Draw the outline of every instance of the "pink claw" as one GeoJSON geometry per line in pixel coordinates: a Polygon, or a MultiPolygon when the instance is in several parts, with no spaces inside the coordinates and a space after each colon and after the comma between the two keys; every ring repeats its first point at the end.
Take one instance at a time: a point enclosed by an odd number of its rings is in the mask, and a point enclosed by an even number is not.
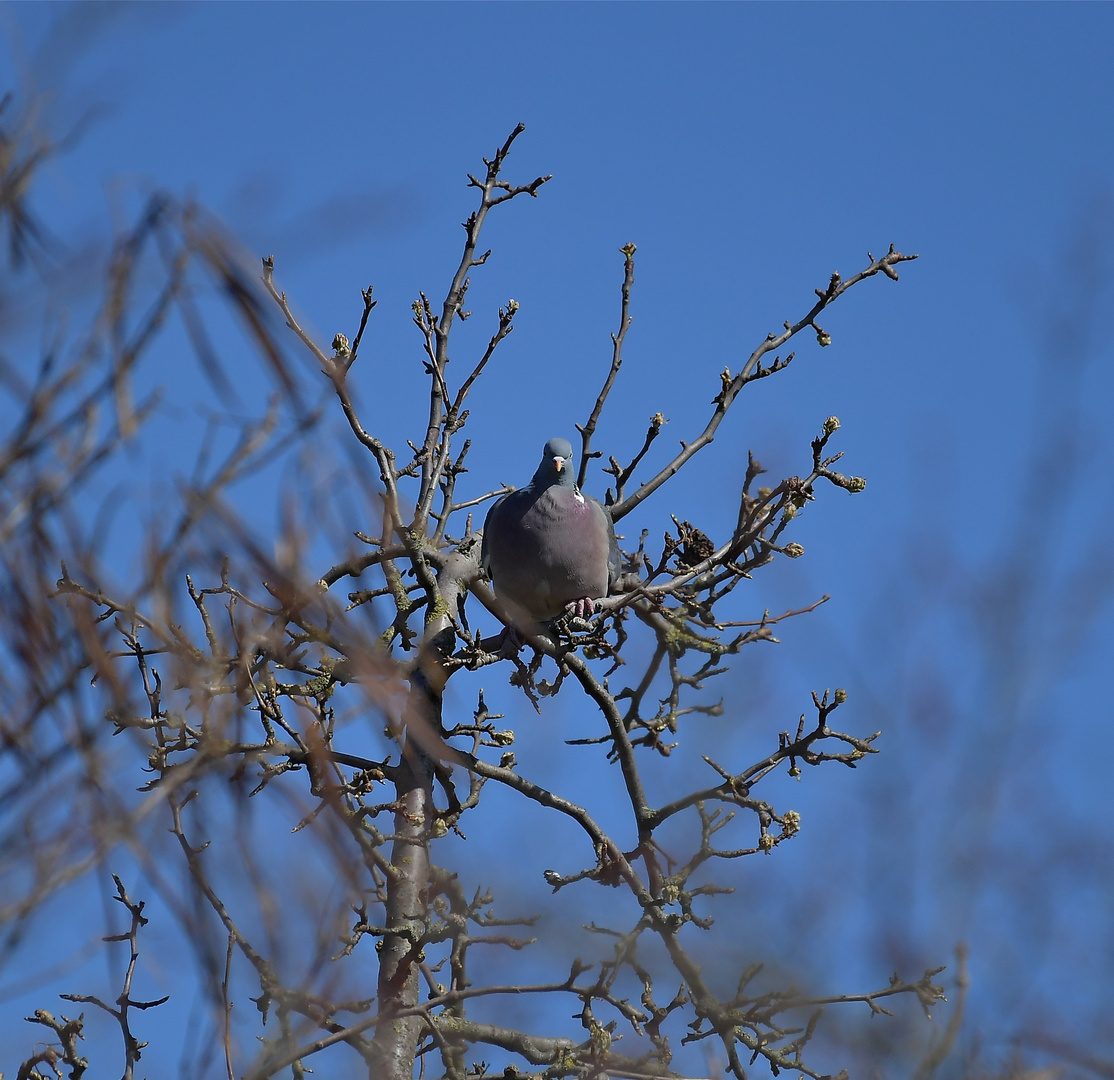
{"type": "Polygon", "coordinates": [[[494,651],[502,655],[509,656],[516,655],[523,647],[525,642],[513,626],[505,626],[499,637],[498,647],[494,651]]]}
{"type": "Polygon", "coordinates": [[[589,598],[585,597],[569,602],[565,608],[566,613],[574,617],[582,619],[586,619],[590,617],[595,613],[594,602],[589,598]]]}

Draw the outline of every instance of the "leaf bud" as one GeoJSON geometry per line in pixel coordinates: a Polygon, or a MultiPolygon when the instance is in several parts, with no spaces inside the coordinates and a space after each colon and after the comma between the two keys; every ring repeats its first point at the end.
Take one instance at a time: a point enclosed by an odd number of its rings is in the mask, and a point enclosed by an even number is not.
{"type": "Polygon", "coordinates": [[[857,493],[863,491],[866,486],[866,482],[865,478],[852,476],[847,480],[847,490],[852,493],[857,493]]]}
{"type": "Polygon", "coordinates": [[[846,690],[842,688],[837,688],[835,692],[834,699],[837,705],[840,705],[846,702],[848,696],[846,690]]]}
{"type": "Polygon", "coordinates": [[[838,418],[834,416],[829,416],[825,421],[823,425],[823,431],[825,435],[830,435],[840,428],[841,424],[838,418]]]}
{"type": "Polygon", "coordinates": [[[611,1041],[611,1033],[602,1025],[597,1021],[589,1021],[590,1040],[593,1047],[601,1052],[606,1053],[610,1047],[611,1041]]]}
{"type": "Polygon", "coordinates": [[[784,550],[784,554],[791,558],[798,558],[804,555],[805,551],[801,544],[793,542],[785,546],[784,550]]]}

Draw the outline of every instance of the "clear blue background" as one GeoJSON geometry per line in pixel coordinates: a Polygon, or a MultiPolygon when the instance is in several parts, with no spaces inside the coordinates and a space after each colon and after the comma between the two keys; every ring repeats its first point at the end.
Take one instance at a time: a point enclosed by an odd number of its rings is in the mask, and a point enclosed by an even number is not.
{"type": "MultiPolygon", "coordinates": [[[[750,447],[777,478],[808,470],[808,443],[829,413],[840,417],[845,470],[869,481],[863,495],[825,492],[794,533],[807,557],[762,573],[740,601],[751,616],[834,598],[814,615],[783,625],[779,647],[756,646],[723,688],[728,712],[685,744],[696,764],[650,769],[657,798],[697,767],[710,739],[740,768],[808,705],[807,691],[844,685],[849,727],[882,731],[882,757],[778,791],[803,813],[804,834],[769,859],[735,872],[746,905],[732,966],[777,942],[777,957],[827,992],[881,986],[895,965],[909,976],[972,946],[973,988],[969,1032],[998,1061],[1015,1036],[1039,1030],[1081,1037],[1095,1053],[1114,1055],[1103,1023],[1112,1002],[1110,644],[1111,185],[1114,184],[1114,9],[1107,5],[373,4],[11,5],[1,11],[4,82],[21,95],[41,94],[46,117],[60,131],[90,104],[110,105],[71,152],[51,167],[36,203],[60,235],[102,235],[143,193],[160,187],[195,197],[221,217],[248,253],[275,255],[279,282],[323,342],[340,329],[352,337],[367,283],[378,299],[358,376],[366,423],[397,447],[419,438],[420,345],[409,312],[420,289],[439,301],[459,255],[462,221],[473,205],[464,174],[525,121],[506,173],[515,183],[552,172],[536,203],[527,198],[493,214],[484,241],[495,250],[474,276],[467,306],[476,312],[455,343],[462,360],[489,337],[496,306],[514,297],[522,310],[474,400],[465,492],[524,482],[545,438],[584,422],[610,357],[624,244],[639,245],[627,363],[597,447],[628,458],[660,408],[670,420],[656,460],[702,427],[724,365],[735,370],[765,334],[808,310],[814,289],[894,244],[922,258],[903,267],[900,285],[878,278],[858,286],[821,319],[834,344],[823,351],[803,334],[794,366],[746,391],[715,442],[670,495],[661,495],[632,523],[657,536],[682,516],[721,537],[734,518],[734,492],[750,447]]],[[[167,344],[159,376],[171,388],[160,437],[129,462],[155,492],[166,473],[187,470],[201,430],[189,402],[205,397],[181,346],[167,344]]],[[[17,1019],[44,1000],[12,972],[0,979],[0,1057],[11,1070],[29,1039],[17,1019]]],[[[559,707],[544,722],[513,705],[524,763],[551,751],[559,707]]],[[[149,1075],[176,1075],[177,1062],[152,1062],[149,1075]]],[[[51,992],[103,968],[75,968],[51,992]]]]}

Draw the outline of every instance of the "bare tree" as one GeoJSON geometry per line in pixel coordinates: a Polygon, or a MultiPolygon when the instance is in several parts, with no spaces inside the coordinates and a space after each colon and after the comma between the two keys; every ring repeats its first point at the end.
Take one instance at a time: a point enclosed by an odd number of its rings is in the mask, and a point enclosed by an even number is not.
{"type": "MultiPolygon", "coordinates": [[[[645,762],[669,767],[677,742],[701,738],[690,719],[723,711],[707,687],[748,644],[775,640],[775,625],[811,609],[747,613],[734,590],[779,556],[799,557],[791,523],[824,490],[861,491],[866,482],[835,470],[837,418],[821,418],[799,474],[762,486],[763,467],[749,455],[730,535],[714,539],[655,499],[659,547],[644,530],[617,586],[592,619],[562,618],[517,641],[481,569],[477,514],[507,487],[457,493],[467,469],[468,395],[515,324],[515,300],[499,308],[485,346],[468,361],[450,346],[474,274],[489,257],[479,241],[489,213],[522,196],[537,197],[549,176],[513,184],[503,172],[521,124],[475,176],[463,251],[440,303],[423,294],[412,304],[429,386],[420,402],[380,401],[379,409],[420,412],[405,452],[379,437],[353,386],[376,303],[366,287],[353,333],[323,345],[297,316],[266,257],[260,291],[230,240],[199,208],[157,195],[107,257],[107,287],[78,338],[49,345],[30,383],[6,366],[6,386],[21,410],[3,444],[4,614],[4,923],[19,927],[75,881],[107,872],[124,856],[158,892],[200,968],[211,1006],[210,1052],[193,1066],[251,1078],[359,1068],[375,1080],[441,1076],[674,1077],[693,1045],[741,1079],[756,1062],[818,1078],[839,1068],[807,1052],[828,1004],[886,1012],[892,997],[910,995],[927,1011],[944,996],[935,969],[855,993],[810,994],[763,979],[760,958],[740,957],[729,989],[704,976],[701,950],[732,951],[730,922],[714,923],[717,864],[772,851],[799,831],[799,816],[764,797],[764,778],[833,762],[852,768],[876,751],[874,734],[849,734],[832,725],[845,691],[813,691],[798,722],[771,721],[768,750],[755,761],[724,761],[704,746],[708,780],[651,797],[645,762]],[[173,311],[217,394],[232,393],[197,300],[199,280],[217,284],[278,391],[263,413],[231,429],[230,410],[214,415],[194,473],[155,515],[127,575],[110,562],[85,481],[145,424],[157,402],[133,398],[134,374],[173,311]],[[550,851],[546,908],[526,916],[505,909],[495,888],[501,868],[469,851],[498,849],[500,821],[482,810],[494,790],[574,829],[575,840],[550,851]],[[562,693],[591,710],[596,735],[579,743],[616,766],[597,807],[576,802],[542,761],[522,769],[511,746],[542,701],[562,693]],[[338,411],[374,477],[357,546],[340,536],[327,491],[336,476],[327,418],[338,411]],[[280,530],[269,534],[236,507],[253,479],[279,456],[289,463],[280,530]],[[598,893],[606,922],[590,923],[595,956],[571,956],[561,934],[598,893]],[[520,719],[491,712],[479,679],[506,670],[520,719]],[[468,715],[445,708],[450,681],[477,702],[468,715]],[[546,977],[528,977],[530,933],[541,939],[546,977]],[[275,333],[268,297],[293,335],[304,364],[275,333]],[[529,1022],[505,1019],[524,998],[529,1022]],[[63,792],[61,803],[44,811],[43,792],[63,792]],[[250,983],[254,1010],[236,1004],[250,983]]],[[[802,331],[829,345],[819,319],[849,288],[912,259],[891,248],[848,279],[834,273],[801,315],[718,375],[706,425],[660,456],[661,412],[634,453],[606,455],[607,511],[617,524],[671,482],[710,443],[743,388],[785,370],[794,357],[782,352],[802,331]]],[[[66,995],[110,1017],[123,1035],[124,1077],[136,1074],[145,1011],[166,1003],[132,994],[147,915],[120,870],[114,896],[131,921],[111,945],[129,952],[120,996],[66,995]]],[[[580,431],[579,484],[588,485],[604,410],[618,392],[637,252],[627,243],[610,365],[580,431]]],[[[81,1018],[41,1010],[31,1019],[55,1040],[26,1059],[16,1075],[82,1074],[81,1018]]],[[[17,250],[29,234],[19,186],[39,150],[9,131],[2,206],[17,250]]]]}

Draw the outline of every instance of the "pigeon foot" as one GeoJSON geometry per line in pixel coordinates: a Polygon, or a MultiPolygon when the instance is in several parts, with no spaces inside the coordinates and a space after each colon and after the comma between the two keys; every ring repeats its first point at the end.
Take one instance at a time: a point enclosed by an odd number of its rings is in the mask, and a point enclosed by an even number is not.
{"type": "Polygon", "coordinates": [[[500,655],[510,657],[518,654],[526,643],[513,626],[505,626],[499,637],[498,647],[494,651],[500,655]]]}
{"type": "Polygon", "coordinates": [[[587,619],[595,614],[594,602],[591,598],[585,597],[569,602],[565,607],[565,613],[570,616],[581,619],[587,619]]]}

